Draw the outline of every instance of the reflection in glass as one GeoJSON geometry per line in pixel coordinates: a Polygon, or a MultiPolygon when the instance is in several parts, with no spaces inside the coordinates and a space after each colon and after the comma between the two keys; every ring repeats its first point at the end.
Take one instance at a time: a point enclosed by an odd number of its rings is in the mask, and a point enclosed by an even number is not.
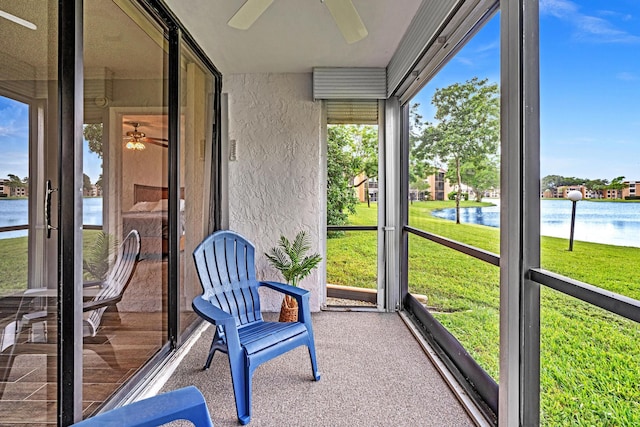
{"type": "MultiPolygon", "coordinates": [[[[57,180],[58,125],[57,118],[57,1],[19,2],[1,0],[0,8],[4,13],[0,20],[0,131],[0,145],[3,151],[0,161],[0,405],[3,409],[2,424],[8,424],[56,422],[56,317],[57,237],[54,232],[52,239],[46,239],[44,229],[44,183],[46,179],[57,180]]],[[[57,213],[53,212],[53,222],[57,222],[57,213]]]]}
{"type": "Polygon", "coordinates": [[[184,42],[181,48],[182,55],[181,64],[182,83],[181,108],[181,133],[180,152],[181,166],[180,186],[184,189],[180,204],[180,230],[181,234],[180,255],[180,328],[182,332],[198,319],[191,307],[191,302],[194,297],[201,294],[202,290],[191,255],[196,247],[208,235],[211,182],[211,164],[213,141],[214,94],[215,90],[214,77],[184,42]]]}
{"type": "Polygon", "coordinates": [[[119,0],[109,1],[88,0],[84,4],[84,134],[85,144],[83,163],[85,206],[90,206],[96,226],[91,227],[85,222],[84,239],[85,308],[83,349],[83,399],[86,405],[85,416],[90,416],[166,343],[168,223],[167,188],[168,176],[167,133],[167,53],[163,31],[131,3],[119,0]],[[108,296],[113,301],[95,310],[89,309],[108,296]],[[133,140],[143,146],[145,150],[133,150],[126,147],[133,140]]]}

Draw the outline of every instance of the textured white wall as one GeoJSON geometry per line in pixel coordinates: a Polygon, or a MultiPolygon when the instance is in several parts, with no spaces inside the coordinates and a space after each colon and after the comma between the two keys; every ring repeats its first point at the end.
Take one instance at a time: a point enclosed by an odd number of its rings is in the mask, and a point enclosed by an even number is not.
{"type": "MultiPolygon", "coordinates": [[[[312,240],[312,252],[322,253],[323,214],[325,193],[321,164],[321,103],[312,101],[312,74],[240,74],[224,75],[222,91],[229,94],[229,140],[236,140],[237,160],[229,162],[229,228],[247,237],[256,247],[256,273],[259,280],[283,280],[279,272],[269,265],[264,253],[277,244],[282,233],[291,240],[299,230],[306,230],[312,240]]],[[[320,272],[325,266],[321,265],[301,283],[301,287],[311,290],[311,310],[319,311],[324,295],[324,288],[320,282],[320,272]]],[[[278,311],[282,299],[280,295],[268,290],[263,295],[263,310],[278,311]]]]}

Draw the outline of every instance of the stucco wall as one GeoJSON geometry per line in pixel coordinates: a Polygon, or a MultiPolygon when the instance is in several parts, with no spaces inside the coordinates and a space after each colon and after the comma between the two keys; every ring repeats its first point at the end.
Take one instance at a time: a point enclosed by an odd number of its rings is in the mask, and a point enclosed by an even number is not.
{"type": "MultiPolygon", "coordinates": [[[[237,160],[228,163],[229,195],[229,228],[242,234],[256,245],[256,273],[259,280],[283,280],[278,271],[269,265],[263,254],[278,243],[281,233],[292,239],[299,230],[306,230],[312,240],[312,251],[322,254],[321,237],[324,230],[322,210],[325,190],[321,186],[321,103],[312,101],[312,74],[237,74],[224,76],[223,91],[229,95],[229,139],[236,141],[237,160]]],[[[311,310],[320,310],[324,291],[320,281],[322,265],[302,282],[301,287],[311,290],[311,310]]],[[[263,310],[278,311],[282,297],[268,290],[263,295],[263,310]]]]}

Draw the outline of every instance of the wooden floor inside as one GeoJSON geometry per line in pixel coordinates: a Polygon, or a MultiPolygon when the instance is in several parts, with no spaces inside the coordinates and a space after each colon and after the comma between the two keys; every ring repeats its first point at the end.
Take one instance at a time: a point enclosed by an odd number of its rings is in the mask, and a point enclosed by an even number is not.
{"type": "MultiPolygon", "coordinates": [[[[106,312],[104,316],[99,332],[95,338],[85,338],[83,354],[83,412],[85,417],[92,414],[160,349],[166,341],[167,332],[163,327],[166,323],[166,316],[159,312],[106,312]]],[[[0,358],[0,370],[4,370],[5,381],[0,382],[0,414],[0,426],[33,425],[55,425],[57,416],[56,345],[55,343],[36,343],[15,345],[16,350],[13,354],[7,349],[0,358]]],[[[181,320],[184,326],[195,320],[196,316],[192,313],[186,313],[181,320]]],[[[55,337],[55,330],[48,333],[55,337]]]]}

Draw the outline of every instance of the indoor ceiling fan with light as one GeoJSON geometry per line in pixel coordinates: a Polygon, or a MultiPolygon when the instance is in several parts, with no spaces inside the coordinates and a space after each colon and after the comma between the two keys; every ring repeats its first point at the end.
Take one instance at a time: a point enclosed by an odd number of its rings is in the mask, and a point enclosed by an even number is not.
{"type": "Polygon", "coordinates": [[[127,131],[124,137],[126,142],[125,146],[127,149],[136,150],[140,151],[146,149],[145,143],[151,144],[166,148],[168,147],[168,140],[164,138],[147,137],[145,133],[138,130],[138,127],[142,126],[143,124],[139,122],[130,122],[128,121],[124,123],[128,125],[135,127],[133,131],[127,131]]]}
{"type": "MultiPolygon", "coordinates": [[[[327,8],[334,19],[346,42],[350,44],[361,40],[367,36],[368,32],[365,26],[351,0],[320,0],[327,8]]],[[[248,29],[265,11],[275,0],[247,0],[231,18],[228,22],[228,25],[234,28],[244,30],[248,29]]]]}

